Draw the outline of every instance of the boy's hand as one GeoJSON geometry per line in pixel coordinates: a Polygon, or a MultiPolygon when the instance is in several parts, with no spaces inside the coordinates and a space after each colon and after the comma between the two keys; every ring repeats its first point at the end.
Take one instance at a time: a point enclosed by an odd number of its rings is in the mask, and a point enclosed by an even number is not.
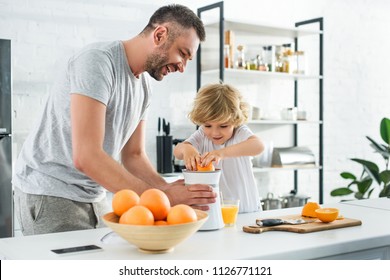
{"type": "Polygon", "coordinates": [[[198,151],[191,145],[186,145],[188,146],[183,153],[183,159],[185,163],[186,169],[191,171],[196,170],[197,163],[200,163],[201,161],[201,157],[198,151]]]}
{"type": "Polygon", "coordinates": [[[211,162],[215,162],[215,164],[218,164],[221,159],[223,158],[221,150],[215,150],[213,151],[204,153],[200,158],[201,166],[206,166],[211,162]]]}

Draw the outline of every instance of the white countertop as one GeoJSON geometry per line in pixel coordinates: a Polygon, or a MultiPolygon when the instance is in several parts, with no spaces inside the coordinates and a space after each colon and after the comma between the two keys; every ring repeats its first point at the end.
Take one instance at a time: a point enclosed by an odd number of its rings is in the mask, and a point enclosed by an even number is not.
{"type": "Polygon", "coordinates": [[[355,205],[370,208],[380,209],[390,211],[390,198],[374,198],[376,199],[360,200],[353,200],[341,202],[344,204],[355,205]]]}
{"type": "Polygon", "coordinates": [[[379,248],[385,250],[385,258],[390,258],[390,210],[390,199],[383,198],[361,201],[354,203],[341,203],[325,205],[339,208],[341,213],[344,217],[362,220],[362,225],[358,226],[303,234],[288,232],[267,232],[260,234],[250,234],[242,231],[242,226],[254,224],[256,218],[274,217],[292,214],[300,214],[302,207],[267,211],[258,213],[240,214],[235,228],[226,228],[215,231],[203,231],[197,232],[188,239],[176,246],[173,252],[162,254],[147,254],[139,252],[136,247],[117,237],[105,243],[100,241],[105,234],[111,232],[109,228],[30,236],[0,239],[0,258],[7,259],[90,259],[106,259],[167,260],[174,259],[178,260],[239,259],[311,259],[324,258],[379,248]],[[58,256],[49,250],[53,249],[78,246],[95,244],[103,248],[102,251],[78,253],[78,254],[58,256]],[[381,208],[373,208],[378,204],[381,208]]]}

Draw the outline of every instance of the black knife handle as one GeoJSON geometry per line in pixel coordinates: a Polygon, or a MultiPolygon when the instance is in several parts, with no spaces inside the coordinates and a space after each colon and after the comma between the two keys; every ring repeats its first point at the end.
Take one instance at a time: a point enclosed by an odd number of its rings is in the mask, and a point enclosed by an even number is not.
{"type": "Polygon", "coordinates": [[[162,120],[162,128],[163,134],[167,135],[166,134],[166,122],[164,117],[162,120]]]}
{"type": "Polygon", "coordinates": [[[170,124],[168,121],[166,128],[166,135],[169,136],[170,134],[170,124]]]}
{"type": "Polygon", "coordinates": [[[283,224],[283,220],[281,219],[264,219],[260,220],[257,220],[256,223],[258,226],[265,226],[265,227],[269,226],[273,226],[282,225],[283,224]]]}

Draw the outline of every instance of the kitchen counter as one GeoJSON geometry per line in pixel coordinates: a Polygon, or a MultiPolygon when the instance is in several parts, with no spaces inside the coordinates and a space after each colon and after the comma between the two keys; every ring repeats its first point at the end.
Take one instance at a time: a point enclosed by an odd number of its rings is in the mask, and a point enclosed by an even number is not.
{"type": "Polygon", "coordinates": [[[354,205],[370,208],[380,209],[390,211],[390,198],[374,198],[376,199],[360,200],[355,200],[345,201],[341,203],[352,205],[354,205]]]}
{"type": "Polygon", "coordinates": [[[242,231],[242,226],[253,224],[257,218],[274,217],[293,214],[300,214],[302,207],[265,211],[258,213],[239,214],[236,227],[212,231],[199,231],[176,247],[173,252],[162,254],[147,254],[139,252],[137,248],[117,236],[108,240],[104,243],[100,241],[104,235],[110,232],[109,228],[30,236],[0,239],[0,259],[56,259],[60,260],[73,259],[107,259],[166,260],[173,259],[177,260],[238,259],[332,259],[390,259],[390,199],[383,198],[369,200],[344,203],[329,204],[324,206],[339,208],[342,215],[347,218],[360,219],[363,225],[351,227],[303,234],[288,232],[281,232],[273,231],[260,234],[250,234],[242,231]],[[58,256],[49,250],[54,249],[78,246],[96,244],[104,249],[100,251],[58,256]],[[381,206],[375,209],[375,205],[381,206]]]}

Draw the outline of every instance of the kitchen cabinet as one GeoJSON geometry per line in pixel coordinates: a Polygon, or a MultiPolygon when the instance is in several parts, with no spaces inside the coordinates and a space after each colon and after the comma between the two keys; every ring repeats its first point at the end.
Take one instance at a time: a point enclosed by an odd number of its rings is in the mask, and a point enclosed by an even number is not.
{"type": "MultiPolygon", "coordinates": [[[[264,140],[275,142],[274,147],[292,147],[305,146],[312,150],[316,160],[316,166],[297,166],[277,168],[253,168],[257,176],[262,176],[263,172],[278,171],[288,172],[297,193],[300,182],[299,173],[310,171],[316,174],[309,177],[318,180],[318,201],[323,204],[323,61],[323,17],[295,23],[295,27],[291,28],[241,21],[232,21],[224,18],[224,8],[223,1],[197,9],[199,15],[205,23],[207,40],[201,45],[197,54],[197,89],[208,83],[222,81],[236,86],[253,107],[263,103],[262,109],[270,109],[266,117],[248,121],[249,127],[264,140]],[[304,58],[308,67],[303,71],[292,73],[252,70],[231,68],[225,68],[225,56],[227,52],[225,46],[225,34],[234,38],[234,46],[245,45],[249,55],[252,51],[252,56],[247,56],[248,62],[265,46],[280,46],[288,44],[294,47],[294,53],[304,50],[312,55],[304,58]],[[289,120],[281,119],[279,114],[281,105],[285,108],[304,108],[309,116],[303,120],[289,120]],[[215,11],[219,11],[217,16],[215,11]]],[[[310,181],[309,186],[317,185],[310,181]]],[[[300,176],[305,180],[309,176],[300,176]]],[[[229,59],[234,63],[235,59],[229,59]]],[[[272,64],[274,69],[276,64],[272,64]]]]}

